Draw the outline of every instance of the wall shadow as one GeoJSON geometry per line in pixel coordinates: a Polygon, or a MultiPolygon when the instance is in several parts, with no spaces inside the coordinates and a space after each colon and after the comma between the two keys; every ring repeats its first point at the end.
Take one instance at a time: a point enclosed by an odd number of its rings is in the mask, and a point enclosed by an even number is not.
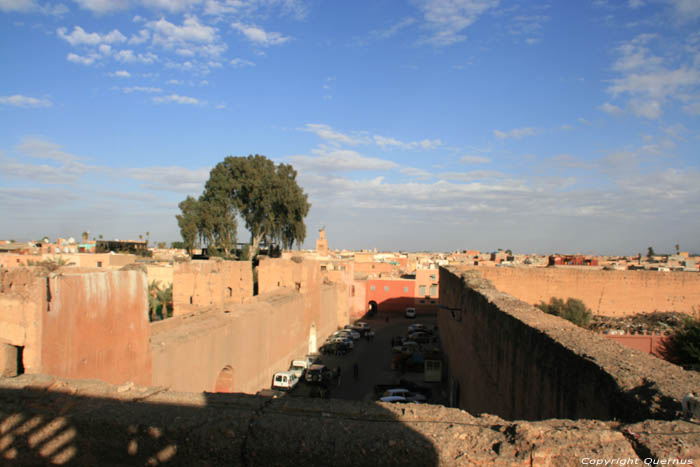
{"type": "Polygon", "coordinates": [[[0,462],[4,465],[36,465],[53,464],[76,465],[235,465],[247,466],[296,465],[439,465],[438,450],[428,438],[399,420],[399,413],[412,405],[386,408],[375,403],[284,397],[277,399],[241,394],[195,393],[170,393],[158,388],[122,388],[98,382],[76,382],[82,389],[63,383],[53,383],[59,390],[25,387],[14,381],[11,387],[0,387],[0,462]]]}
{"type": "Polygon", "coordinates": [[[415,308],[417,315],[439,311],[439,299],[434,298],[422,299],[417,299],[412,296],[403,296],[382,300],[372,299],[368,300],[365,309],[367,310],[360,319],[383,318],[390,316],[403,316],[407,307],[415,308]],[[376,303],[376,306],[371,306],[371,303],[376,303]],[[424,299],[425,303],[419,301],[424,299]],[[432,300],[436,303],[431,303],[432,300]]]}

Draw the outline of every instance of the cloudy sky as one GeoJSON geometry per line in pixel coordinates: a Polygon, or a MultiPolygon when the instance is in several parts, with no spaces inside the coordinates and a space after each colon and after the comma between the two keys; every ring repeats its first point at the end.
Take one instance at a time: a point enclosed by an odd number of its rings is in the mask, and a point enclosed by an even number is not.
{"type": "Polygon", "coordinates": [[[512,249],[517,252],[635,254],[650,246],[669,253],[678,242],[682,250],[700,251],[700,0],[519,1],[515,0],[369,0],[365,1],[271,0],[0,0],[0,238],[23,240],[90,233],[108,238],[135,238],[149,230],[151,240],[178,241],[177,204],[189,194],[199,196],[210,169],[227,155],[263,154],[276,161],[294,164],[311,203],[305,247],[312,247],[319,226],[326,226],[331,248],[398,250],[512,249]]]}

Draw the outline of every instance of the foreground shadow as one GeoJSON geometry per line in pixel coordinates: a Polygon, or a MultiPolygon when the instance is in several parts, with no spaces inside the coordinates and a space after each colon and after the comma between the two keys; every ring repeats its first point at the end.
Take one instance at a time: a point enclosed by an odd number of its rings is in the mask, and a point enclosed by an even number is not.
{"type": "Polygon", "coordinates": [[[430,440],[400,421],[399,417],[409,406],[385,407],[372,403],[285,397],[276,399],[240,394],[197,394],[161,392],[156,388],[119,388],[98,382],[73,382],[56,387],[56,383],[21,387],[22,377],[0,381],[4,387],[0,387],[0,462],[4,465],[38,465],[53,464],[76,465],[235,465],[247,466],[294,465],[438,465],[438,453],[430,440]],[[3,383],[12,381],[11,387],[3,383]]]}

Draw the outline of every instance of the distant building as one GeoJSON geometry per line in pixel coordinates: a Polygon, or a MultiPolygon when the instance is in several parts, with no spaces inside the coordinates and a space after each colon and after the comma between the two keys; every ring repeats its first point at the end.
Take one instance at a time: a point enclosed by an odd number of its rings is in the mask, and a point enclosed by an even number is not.
{"type": "Polygon", "coordinates": [[[319,230],[319,237],[316,241],[316,251],[318,255],[324,256],[328,256],[328,242],[325,235],[325,229],[323,228],[319,230]]]}
{"type": "Polygon", "coordinates": [[[550,255],[548,265],[551,266],[567,265],[572,266],[598,266],[598,259],[594,257],[588,257],[581,255],[550,255]]]}

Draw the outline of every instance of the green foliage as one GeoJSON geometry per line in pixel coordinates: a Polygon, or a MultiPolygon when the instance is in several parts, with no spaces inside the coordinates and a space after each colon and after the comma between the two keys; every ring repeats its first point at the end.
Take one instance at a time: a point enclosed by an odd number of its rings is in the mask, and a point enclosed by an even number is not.
{"type": "Polygon", "coordinates": [[[653,248],[654,247],[649,246],[648,248],[647,257],[648,259],[652,259],[653,256],[655,256],[655,252],[653,248]]]}
{"type": "Polygon", "coordinates": [[[185,242],[181,241],[173,241],[175,242],[171,242],[171,248],[176,249],[187,249],[187,246],[185,242]]]}
{"type": "Polygon", "coordinates": [[[162,320],[172,316],[173,311],[172,290],[172,283],[166,288],[161,288],[159,282],[155,280],[149,284],[148,302],[149,300],[149,320],[151,321],[162,320]]]}
{"type": "Polygon", "coordinates": [[[677,331],[665,341],[661,348],[661,352],[665,359],[671,362],[682,366],[686,368],[693,369],[700,371],[700,320],[688,317],[683,324],[683,327],[677,331]]]}
{"type": "Polygon", "coordinates": [[[585,305],[581,300],[573,298],[568,298],[566,302],[561,298],[551,297],[549,304],[542,302],[535,306],[546,313],[561,317],[581,327],[586,328],[592,319],[592,314],[591,310],[587,309],[585,305]]]}
{"type": "Polygon", "coordinates": [[[250,260],[250,246],[251,245],[247,244],[242,247],[239,259],[245,261],[250,260]]]}
{"type": "Polygon", "coordinates": [[[210,255],[228,256],[236,242],[236,216],[240,215],[251,235],[248,257],[256,255],[264,239],[268,245],[276,244],[291,248],[295,242],[302,243],[306,235],[304,220],[310,208],[306,195],[296,182],[296,172],[291,165],[276,163],[260,155],[245,157],[227,157],[212,169],[203,193],[197,201],[190,196],[179,205],[182,213],[177,217],[183,239],[191,251],[199,236],[199,241],[207,246],[210,255]]]}

